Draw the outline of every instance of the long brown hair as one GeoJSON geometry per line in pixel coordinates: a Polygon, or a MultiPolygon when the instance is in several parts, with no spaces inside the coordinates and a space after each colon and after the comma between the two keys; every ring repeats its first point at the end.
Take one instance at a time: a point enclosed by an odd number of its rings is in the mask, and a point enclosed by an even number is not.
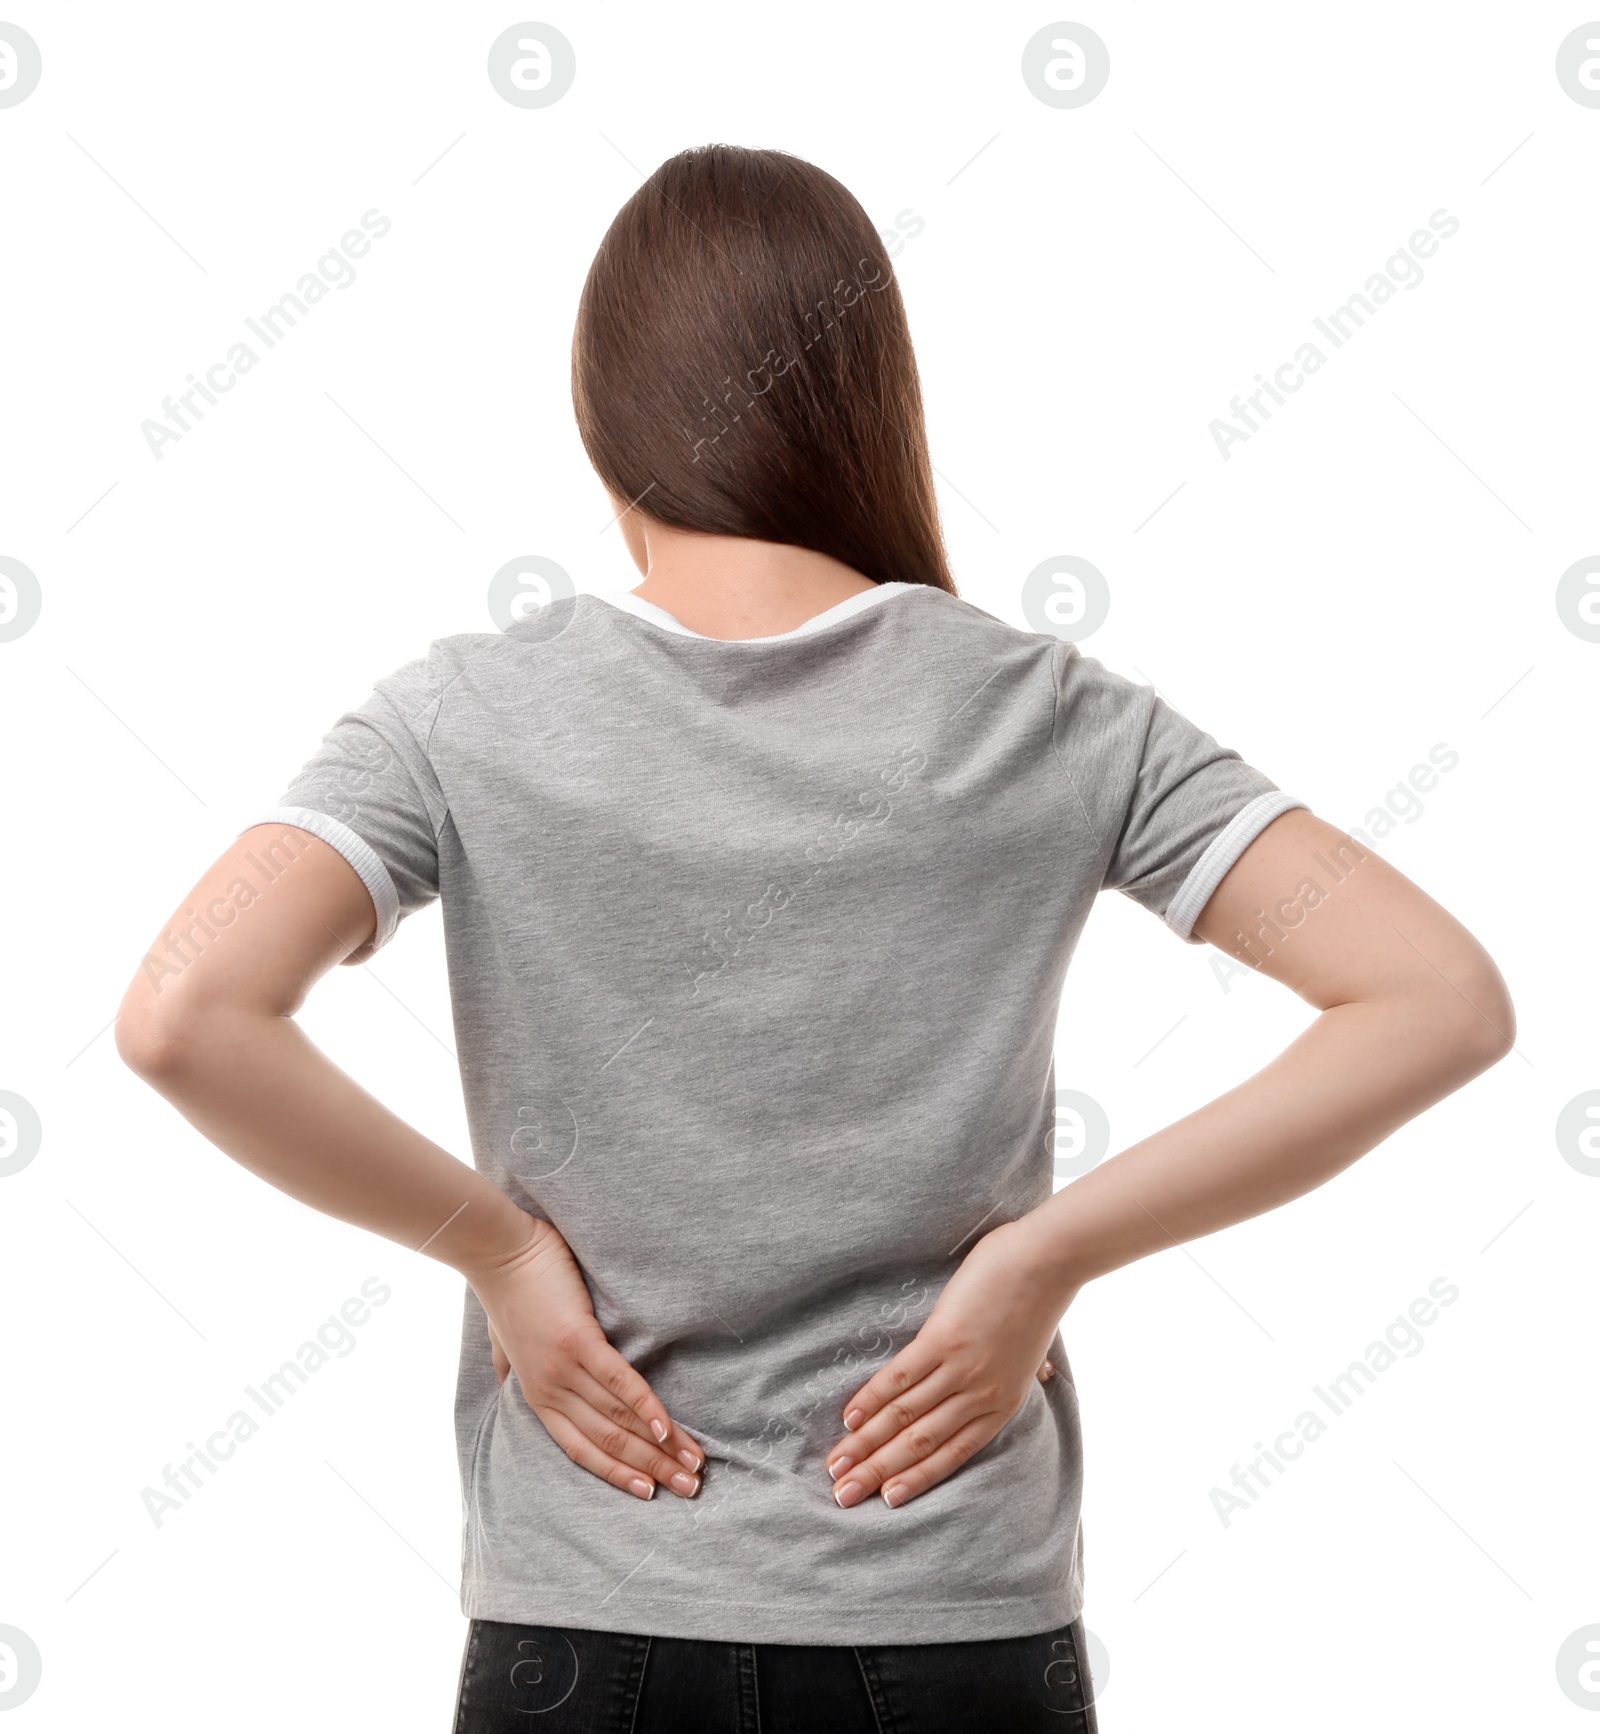
{"type": "Polygon", "coordinates": [[[573,394],[578,426],[591,463],[612,492],[651,518],[684,529],[796,545],[831,555],[871,579],[920,582],[954,593],[938,519],[917,368],[902,300],[886,250],[863,207],[839,181],[808,162],[778,151],[709,144],[663,162],[622,207],[601,243],[582,291],[573,343],[573,394]]]}

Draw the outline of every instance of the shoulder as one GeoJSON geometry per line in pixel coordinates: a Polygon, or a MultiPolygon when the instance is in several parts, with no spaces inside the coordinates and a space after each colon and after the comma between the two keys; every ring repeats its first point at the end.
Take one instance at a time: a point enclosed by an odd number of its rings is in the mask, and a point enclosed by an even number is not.
{"type": "Polygon", "coordinates": [[[559,638],[581,613],[574,605],[584,599],[569,597],[502,629],[447,634],[429,641],[422,654],[392,670],[374,683],[374,692],[411,720],[461,702],[525,673],[529,650],[559,638]]]}
{"type": "Polygon", "coordinates": [[[894,614],[886,615],[905,635],[936,655],[988,665],[1018,667],[1035,664],[1046,671],[1053,667],[1065,646],[1053,636],[1013,625],[966,599],[928,585],[914,585],[894,600],[894,614]]]}
{"type": "Polygon", "coordinates": [[[1085,721],[1098,717],[1108,723],[1118,721],[1124,726],[1142,727],[1157,699],[1154,688],[1112,669],[1074,643],[1059,641],[1056,648],[1055,672],[1062,711],[1076,714],[1085,721]]]}
{"type": "Polygon", "coordinates": [[[1016,626],[967,601],[931,587],[920,587],[924,596],[906,616],[908,623],[931,639],[985,661],[1012,664],[1035,664],[1047,672],[1056,689],[1058,709],[1086,724],[1095,719],[1141,729],[1155,701],[1154,689],[1110,668],[1076,644],[1051,634],[1016,626]]]}

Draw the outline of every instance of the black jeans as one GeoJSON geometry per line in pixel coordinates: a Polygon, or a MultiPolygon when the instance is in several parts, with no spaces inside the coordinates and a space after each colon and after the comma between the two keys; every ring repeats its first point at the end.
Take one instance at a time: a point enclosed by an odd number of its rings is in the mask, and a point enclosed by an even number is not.
{"type": "Polygon", "coordinates": [[[1080,1619],[1053,1631],[1015,1639],[888,1647],[826,1647],[708,1642],[473,1620],[463,1661],[454,1734],[768,1734],[1027,1734],[1033,1730],[1097,1734],[1080,1619]]]}

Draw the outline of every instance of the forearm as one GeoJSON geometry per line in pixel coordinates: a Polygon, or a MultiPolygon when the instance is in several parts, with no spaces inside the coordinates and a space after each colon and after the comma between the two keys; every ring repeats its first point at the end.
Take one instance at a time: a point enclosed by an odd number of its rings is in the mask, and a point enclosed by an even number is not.
{"type": "Polygon", "coordinates": [[[168,1033],[158,1054],[130,1055],[130,1064],[210,1141],[257,1176],[312,1207],[422,1252],[472,1276],[514,1256],[531,1236],[533,1220],[493,1183],[398,1118],[328,1059],[290,1018],[256,1011],[217,1009],[201,1025],[168,1033]]]}
{"type": "Polygon", "coordinates": [[[1085,1282],[1149,1254],[1229,1226],[1311,1191],[1381,1142],[1390,1133],[1492,1063],[1503,1049],[1446,1006],[1402,1000],[1331,1006],[1269,1066],[1213,1102],[1101,1164],[1024,1218],[1043,1279],[1061,1294],[1063,1307],[1085,1282]]]}

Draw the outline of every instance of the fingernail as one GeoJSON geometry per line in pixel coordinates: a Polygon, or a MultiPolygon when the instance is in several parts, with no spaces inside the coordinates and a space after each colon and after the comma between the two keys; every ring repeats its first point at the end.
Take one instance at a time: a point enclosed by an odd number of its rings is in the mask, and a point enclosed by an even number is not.
{"type": "Polygon", "coordinates": [[[646,1500],[653,1498],[656,1490],[656,1484],[651,1480],[641,1477],[635,1477],[630,1484],[631,1488],[637,1497],[646,1500]]]}
{"type": "Polygon", "coordinates": [[[837,1480],[838,1476],[854,1466],[852,1458],[847,1455],[843,1455],[826,1465],[831,1480],[837,1480]]]}
{"type": "Polygon", "coordinates": [[[847,1481],[841,1485],[834,1486],[833,1496],[840,1507],[848,1509],[864,1497],[865,1490],[855,1481],[847,1481]]]}
{"type": "Polygon", "coordinates": [[[1044,1364],[1043,1371],[1043,1377],[1047,1380],[1052,1376],[1055,1370],[1052,1362],[1047,1359],[1044,1364]]]}
{"type": "Polygon", "coordinates": [[[679,1460],[692,1472],[698,1472],[702,1466],[703,1459],[691,1450],[686,1449],[678,1453],[679,1460]]]}
{"type": "Polygon", "coordinates": [[[896,1486],[892,1488],[887,1487],[883,1489],[882,1496],[886,1503],[891,1509],[903,1503],[909,1496],[909,1490],[902,1486],[896,1486]]]}
{"type": "Polygon", "coordinates": [[[862,1419],[862,1411],[858,1408],[853,1408],[844,1415],[844,1427],[852,1432],[862,1419]]]}
{"type": "Polygon", "coordinates": [[[693,1476],[683,1472],[677,1472],[671,1477],[670,1484],[676,1492],[685,1497],[691,1497],[698,1491],[699,1483],[693,1476]]]}
{"type": "Polygon", "coordinates": [[[650,1423],[651,1429],[658,1442],[664,1442],[668,1435],[668,1427],[658,1419],[652,1419],[650,1423]]]}

